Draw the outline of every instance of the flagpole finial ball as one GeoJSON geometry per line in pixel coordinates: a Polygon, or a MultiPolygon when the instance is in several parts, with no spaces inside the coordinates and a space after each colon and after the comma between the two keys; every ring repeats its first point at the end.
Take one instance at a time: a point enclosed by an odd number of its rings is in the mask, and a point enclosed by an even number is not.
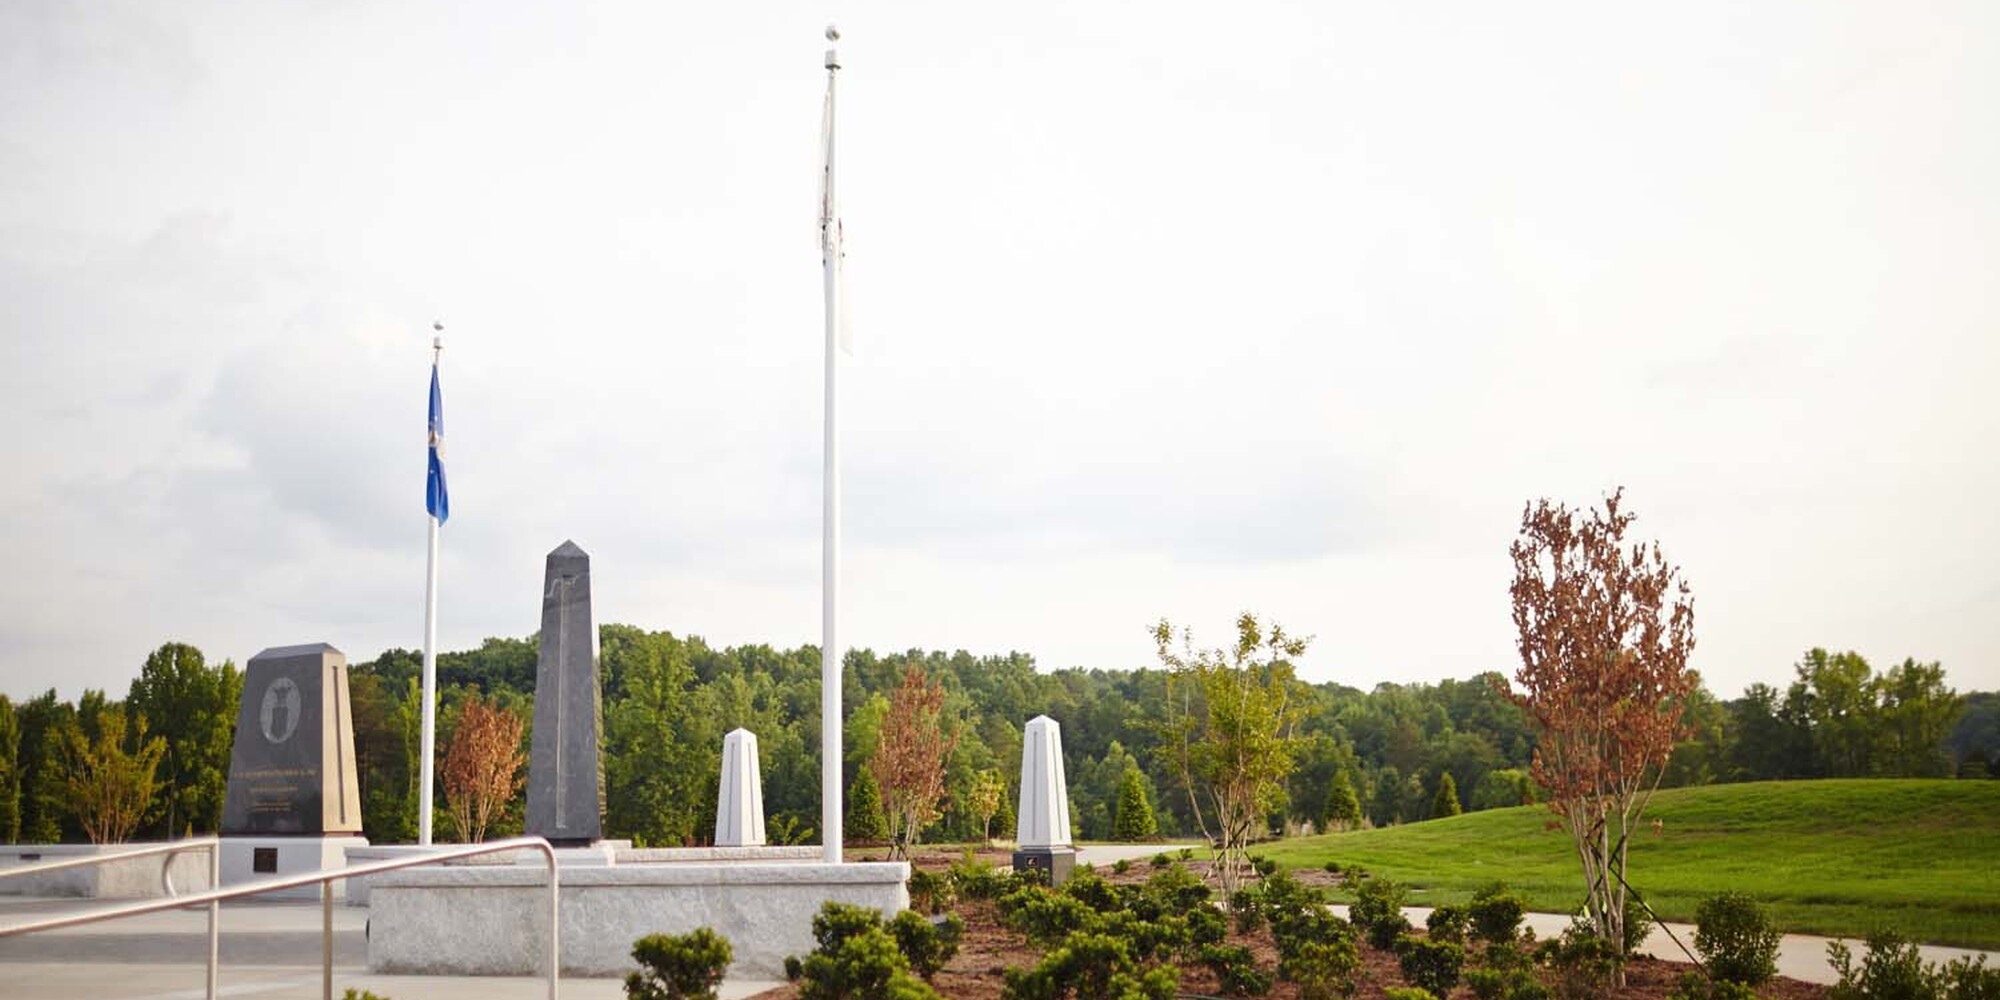
{"type": "Polygon", "coordinates": [[[833,25],[829,24],[825,30],[825,37],[830,42],[837,42],[840,38],[840,34],[837,28],[833,25]]]}
{"type": "Polygon", "coordinates": [[[432,325],[434,332],[441,332],[444,327],[440,321],[434,321],[432,325]]]}

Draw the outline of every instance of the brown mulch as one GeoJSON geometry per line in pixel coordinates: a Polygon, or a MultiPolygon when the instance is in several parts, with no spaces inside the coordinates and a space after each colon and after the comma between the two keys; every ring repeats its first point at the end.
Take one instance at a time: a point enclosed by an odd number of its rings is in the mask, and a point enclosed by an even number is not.
{"type": "MultiPolygon", "coordinates": [[[[930,984],[947,1000],[1001,1000],[1004,968],[1032,966],[1039,958],[1038,951],[1000,923],[992,902],[961,901],[956,911],[966,922],[966,932],[958,953],[930,984]]],[[[1605,995],[1604,1000],[1664,1000],[1681,974],[1693,967],[1688,964],[1642,957],[1627,964],[1627,986],[1605,995]]],[[[1406,985],[1396,955],[1357,941],[1363,960],[1354,997],[1364,1000],[1384,1000],[1387,987],[1406,985]]],[[[1766,1000],[1827,1000],[1830,988],[1781,977],[1758,987],[1758,995],[1766,1000]]],[[[1236,933],[1232,922],[1228,943],[1247,946],[1261,968],[1274,969],[1278,961],[1275,943],[1267,929],[1248,936],[1236,933]]],[[[1181,966],[1181,995],[1215,996],[1220,983],[1206,966],[1181,966]]],[[[962,860],[962,852],[919,851],[911,863],[918,868],[938,871],[962,860]]],[[[1099,874],[1116,883],[1143,881],[1155,871],[1144,861],[1138,861],[1122,874],[1099,868],[1099,874]]],[[[749,1000],[797,1000],[797,986],[787,984],[756,995],[749,1000]]],[[[1268,1000],[1297,1000],[1296,986],[1280,981],[1266,996],[1268,1000]]],[[[1322,872],[1297,871],[1300,881],[1330,886],[1339,878],[1322,872]]],[[[1006,851],[981,851],[981,860],[1002,865],[1012,860],[1006,851]]],[[[1474,1000],[1471,991],[1462,985],[1443,1000],[1474,1000]]],[[[1189,866],[1200,873],[1206,867],[1198,861],[1189,866]]]]}

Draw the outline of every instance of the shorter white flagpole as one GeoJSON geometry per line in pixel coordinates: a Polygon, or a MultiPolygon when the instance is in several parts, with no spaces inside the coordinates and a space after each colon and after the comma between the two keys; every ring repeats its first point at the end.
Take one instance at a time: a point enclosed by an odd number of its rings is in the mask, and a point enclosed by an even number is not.
{"type": "MultiPolygon", "coordinates": [[[[436,698],[436,680],[435,657],[439,541],[439,523],[436,515],[427,512],[428,547],[421,699],[421,750],[418,843],[423,846],[432,845],[436,698]]],[[[434,336],[434,373],[441,357],[441,336],[434,336]]],[[[434,324],[434,331],[441,331],[441,324],[434,324]]]]}

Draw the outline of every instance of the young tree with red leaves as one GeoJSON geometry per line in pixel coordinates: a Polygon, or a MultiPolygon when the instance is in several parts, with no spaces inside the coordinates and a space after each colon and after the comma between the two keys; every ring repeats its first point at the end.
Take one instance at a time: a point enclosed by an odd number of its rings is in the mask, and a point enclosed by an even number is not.
{"type": "Polygon", "coordinates": [[[1623,951],[1627,834],[1636,829],[1675,744],[1684,737],[1682,710],[1700,680],[1686,665],[1694,643],[1692,597],[1677,568],[1666,561],[1657,542],[1627,544],[1626,535],[1636,517],[1622,508],[1622,489],[1607,497],[1602,510],[1576,511],[1544,499],[1527,505],[1512,553],[1515,569],[1511,592],[1521,663],[1510,698],[1531,717],[1539,737],[1531,774],[1549,792],[1548,804],[1575,847],[1588,889],[1586,909],[1597,934],[1623,951]]]}
{"type": "Polygon", "coordinates": [[[910,846],[917,842],[923,827],[941,817],[945,793],[945,762],[956,745],[956,734],[946,734],[943,725],[943,684],[929,680],[923,670],[912,663],[891,695],[889,706],[870,765],[880,789],[890,825],[891,857],[908,857],[910,846]]]}
{"type": "Polygon", "coordinates": [[[487,703],[474,692],[467,697],[443,761],[442,776],[443,789],[453,823],[464,842],[483,842],[487,827],[520,789],[526,777],[520,772],[524,757],[519,748],[525,726],[523,718],[496,703],[487,703]]]}

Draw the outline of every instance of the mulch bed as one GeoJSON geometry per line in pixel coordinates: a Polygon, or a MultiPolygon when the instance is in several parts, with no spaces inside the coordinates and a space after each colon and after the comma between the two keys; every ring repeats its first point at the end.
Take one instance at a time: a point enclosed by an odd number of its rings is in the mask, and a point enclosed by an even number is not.
{"type": "MultiPolygon", "coordinates": [[[[963,900],[955,910],[966,922],[966,932],[959,951],[931,983],[946,1000],[1001,1000],[1004,968],[1033,966],[1040,952],[1001,924],[993,903],[963,900]]],[[[1604,1000],[1663,1000],[1682,973],[1693,967],[1687,964],[1642,957],[1627,964],[1627,986],[1606,994],[1604,1000]]],[[[1383,1000],[1388,987],[1406,985],[1396,955],[1361,942],[1362,969],[1357,975],[1356,999],[1383,1000]]],[[[1780,977],[1758,988],[1758,995],[1769,1000],[1827,1000],[1830,988],[1780,977]]],[[[1249,947],[1261,968],[1274,969],[1278,961],[1275,943],[1267,929],[1250,935],[1237,934],[1232,925],[1228,942],[1249,947]]],[[[1216,996],[1219,984],[1215,975],[1204,966],[1182,966],[1180,992],[1184,995],[1216,996]]],[[[912,865],[925,870],[941,870],[962,859],[962,853],[918,852],[912,865]]],[[[1100,868],[1099,873],[1112,882],[1144,881],[1154,870],[1143,861],[1133,863],[1125,874],[1100,868]]],[[[756,995],[752,1000],[797,1000],[797,986],[788,984],[756,995]]],[[[1297,1000],[1296,986],[1280,981],[1266,997],[1270,1000],[1297,1000]]],[[[1298,872],[1300,880],[1329,886],[1337,879],[1324,873],[1298,872]]],[[[981,852],[981,860],[1004,864],[1010,860],[1004,851],[981,852]]],[[[1472,993],[1463,984],[1444,1000],[1472,1000],[1472,993]]],[[[1190,868],[1205,875],[1205,865],[1198,861],[1189,863],[1190,868]]]]}

